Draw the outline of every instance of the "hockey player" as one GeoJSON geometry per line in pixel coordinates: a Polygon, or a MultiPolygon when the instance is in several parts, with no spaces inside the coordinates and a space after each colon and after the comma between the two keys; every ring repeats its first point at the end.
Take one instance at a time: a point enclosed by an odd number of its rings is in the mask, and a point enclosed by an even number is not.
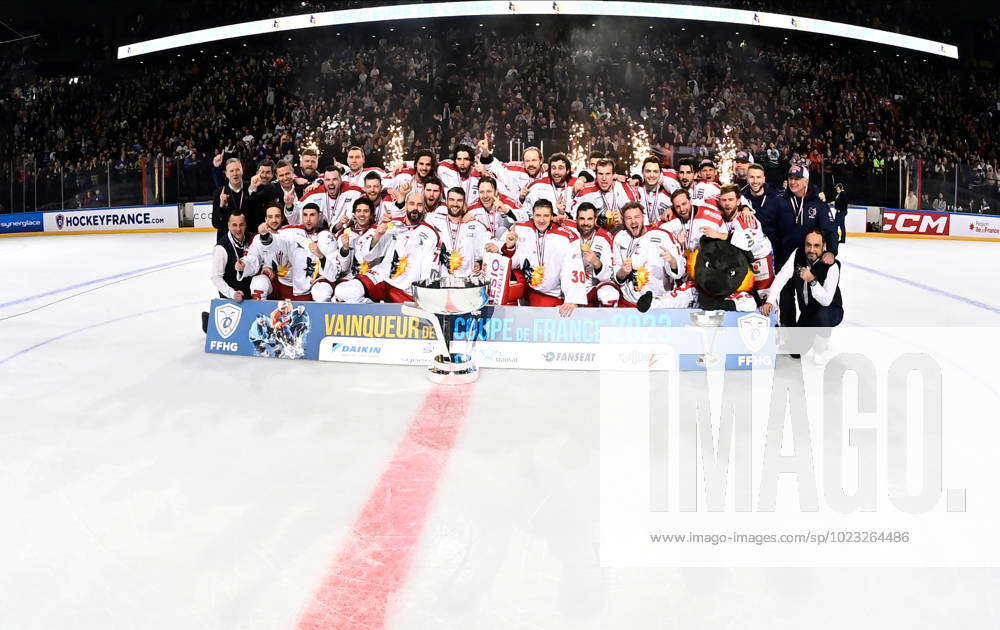
{"type": "Polygon", "coordinates": [[[359,197],[364,195],[364,190],[342,182],[340,170],[330,169],[323,173],[323,181],[312,185],[306,189],[296,207],[296,212],[287,217],[290,224],[296,224],[295,219],[301,218],[304,224],[304,217],[298,216],[300,208],[309,203],[316,204],[326,225],[331,227],[336,226],[343,216],[349,216],[353,202],[359,197]]]}
{"type": "Polygon", "coordinates": [[[691,158],[683,158],[678,162],[676,174],[679,188],[689,191],[689,195],[696,181],[695,164],[691,158]]]}
{"type": "MultiPolygon", "coordinates": [[[[330,278],[322,276],[327,257],[323,252],[331,248],[332,236],[328,230],[322,228],[318,205],[311,202],[305,204],[302,209],[303,224],[284,226],[273,237],[276,244],[280,247],[286,247],[286,254],[290,261],[290,274],[292,278],[292,300],[301,301],[312,301],[314,288],[321,299],[326,290],[321,286],[317,289],[317,284],[322,285],[330,284],[330,278]]],[[[259,256],[246,256],[244,260],[246,267],[245,275],[256,275],[263,263],[263,258],[259,256]]]]}
{"type": "Polygon", "coordinates": [[[261,312],[255,319],[250,328],[249,335],[249,339],[255,350],[259,356],[273,356],[276,343],[273,332],[267,317],[261,312]]]}
{"type": "Polygon", "coordinates": [[[491,239],[497,242],[502,242],[503,236],[511,226],[519,220],[518,215],[523,213],[518,203],[511,198],[498,192],[496,180],[491,177],[481,177],[479,184],[479,196],[477,201],[468,207],[468,213],[487,228],[491,239]]]}
{"type": "Polygon", "coordinates": [[[436,229],[442,241],[439,258],[439,271],[441,276],[468,277],[481,273],[483,251],[490,238],[489,230],[480,222],[467,215],[464,190],[459,187],[453,187],[448,191],[447,202],[447,214],[429,214],[426,222],[436,229]]]}
{"type": "Polygon", "coordinates": [[[647,227],[642,206],[635,202],[624,205],[624,229],[615,235],[613,244],[614,278],[621,291],[621,298],[617,306],[633,307],[645,292],[651,292],[654,298],[662,298],[672,290],[675,282],[684,276],[686,268],[685,260],[674,236],[664,229],[647,227]]]}
{"type": "Polygon", "coordinates": [[[618,291],[611,281],[614,266],[611,234],[597,225],[597,210],[591,203],[583,203],[577,210],[577,216],[573,229],[578,233],[582,261],[588,281],[588,293],[587,297],[589,306],[610,305],[618,300],[618,291]]]}
{"type": "MultiPolygon", "coordinates": [[[[668,221],[673,218],[672,211],[672,203],[669,192],[663,187],[662,182],[664,178],[663,170],[658,159],[651,155],[643,161],[642,168],[643,183],[637,190],[638,199],[643,209],[648,225],[655,226],[668,221]]],[[[676,179],[669,180],[676,184],[676,179]]]]}
{"type": "Polygon", "coordinates": [[[300,197],[305,188],[315,183],[322,175],[317,171],[319,160],[319,154],[316,149],[306,148],[301,151],[299,155],[299,166],[295,174],[294,182],[299,192],[300,197]]]}
{"type": "Polygon", "coordinates": [[[751,266],[755,279],[753,288],[757,290],[762,299],[766,299],[775,276],[773,248],[770,240],[765,236],[759,223],[751,212],[740,212],[745,206],[740,205],[739,185],[730,184],[722,187],[720,197],[720,209],[725,225],[726,231],[720,231],[707,226],[701,229],[702,234],[714,238],[728,240],[735,246],[750,253],[753,258],[751,266]]]}
{"type": "Polygon", "coordinates": [[[528,306],[559,306],[560,316],[568,317],[578,305],[586,305],[588,286],[577,237],[571,232],[553,224],[553,210],[551,202],[540,198],[534,205],[532,220],[516,224],[505,236],[505,242],[500,252],[511,258],[518,286],[509,297],[516,299],[523,296],[528,306]]]}
{"type": "Polygon", "coordinates": [[[392,302],[399,303],[413,301],[411,293],[413,283],[427,279],[438,264],[440,241],[439,233],[424,221],[425,211],[422,194],[412,191],[406,198],[406,225],[393,229],[388,238],[393,239],[387,244],[385,256],[365,274],[359,275],[354,279],[342,282],[336,286],[335,293],[338,302],[360,303],[366,299],[378,302],[392,302]]]}
{"type": "Polygon", "coordinates": [[[366,196],[355,201],[353,208],[353,219],[335,239],[337,249],[328,253],[328,257],[335,257],[337,266],[335,285],[344,278],[352,278],[368,273],[370,267],[381,259],[390,240],[384,236],[392,227],[389,221],[375,222],[373,217],[374,205],[366,196]]]}
{"type": "MultiPolygon", "coordinates": [[[[553,205],[557,220],[567,217],[572,205],[574,193],[575,178],[570,177],[571,165],[569,158],[563,153],[557,153],[550,156],[548,163],[548,176],[536,179],[528,185],[524,202],[524,208],[532,208],[538,199],[548,199],[553,205]]],[[[520,220],[528,220],[526,209],[523,216],[520,220]]]]}
{"type": "Polygon", "coordinates": [[[748,150],[740,150],[735,153],[733,172],[733,183],[737,184],[740,188],[744,188],[748,183],[748,168],[753,162],[753,156],[748,150]]]}
{"type": "Polygon", "coordinates": [[[265,210],[265,221],[250,245],[246,257],[257,259],[252,267],[260,271],[250,279],[250,295],[254,300],[275,299],[292,299],[293,293],[291,272],[291,242],[282,238],[276,238],[284,220],[283,209],[274,203],[265,210]]]}
{"type": "Polygon", "coordinates": [[[364,188],[366,179],[368,175],[374,173],[379,175],[380,180],[388,177],[388,173],[380,168],[371,166],[365,167],[365,154],[362,148],[358,146],[350,146],[346,154],[347,165],[337,164],[341,169],[343,182],[359,188],[364,188]]]}
{"type": "Polygon", "coordinates": [[[493,148],[489,146],[487,139],[479,140],[478,147],[480,154],[479,160],[483,167],[497,179],[501,192],[509,197],[517,199],[519,203],[527,203],[526,197],[529,185],[545,176],[542,152],[538,147],[528,147],[522,153],[522,159],[521,163],[515,162],[503,163],[492,154],[493,148]]]}
{"type": "Polygon", "coordinates": [[[368,171],[364,177],[363,186],[365,196],[371,203],[375,213],[374,222],[380,222],[384,218],[403,219],[404,212],[396,204],[393,198],[383,188],[383,181],[382,177],[376,168],[368,171]]]}
{"type": "Polygon", "coordinates": [[[699,181],[694,184],[691,189],[691,195],[692,203],[695,207],[710,206],[716,209],[718,208],[718,197],[720,192],[720,188],[717,177],[718,173],[715,163],[710,159],[704,159],[699,164],[699,181]]]}
{"type": "Polygon", "coordinates": [[[474,203],[478,196],[478,183],[480,176],[479,171],[474,168],[474,152],[471,146],[460,144],[454,149],[452,160],[443,160],[438,165],[437,174],[442,183],[442,189],[449,189],[457,187],[463,188],[468,203],[474,203]]]}
{"type": "Polygon", "coordinates": [[[436,177],[438,166],[435,154],[427,150],[422,150],[417,152],[412,166],[403,168],[394,173],[391,182],[383,182],[386,188],[399,190],[402,194],[399,199],[404,204],[406,195],[411,191],[422,191],[425,182],[432,177],[436,177]]]}
{"type": "Polygon", "coordinates": [[[614,180],[614,163],[608,159],[602,159],[597,162],[596,169],[596,183],[581,190],[574,200],[570,218],[575,218],[576,209],[583,203],[590,202],[599,210],[598,221],[600,226],[609,230],[615,230],[621,226],[621,208],[627,203],[637,201],[636,193],[629,184],[614,180]]]}
{"type": "Polygon", "coordinates": [[[697,249],[702,235],[702,228],[710,228],[721,232],[725,230],[724,224],[721,213],[709,204],[697,208],[693,207],[690,195],[685,189],[678,189],[671,196],[673,206],[674,218],[661,226],[665,230],[673,234],[684,252],[689,252],[697,249]]]}

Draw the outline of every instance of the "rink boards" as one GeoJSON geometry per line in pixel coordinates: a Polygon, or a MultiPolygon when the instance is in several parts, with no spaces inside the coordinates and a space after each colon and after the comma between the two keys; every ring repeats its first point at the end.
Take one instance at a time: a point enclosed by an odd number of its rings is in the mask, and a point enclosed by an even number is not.
{"type": "MultiPolygon", "coordinates": [[[[704,370],[702,339],[730,371],[774,366],[774,319],[755,313],[725,312],[722,328],[695,328],[691,316],[700,312],[694,309],[654,309],[645,314],[633,309],[579,308],[568,318],[559,317],[557,308],[485,307],[480,317],[453,316],[444,323],[452,335],[451,351],[472,353],[479,367],[572,370],[596,370],[609,367],[658,370],[704,370]],[[651,343],[658,333],[678,327],[698,333],[697,353],[689,347],[673,352],[669,342],[651,343]]],[[[260,357],[393,365],[429,365],[439,346],[433,327],[423,319],[402,314],[401,304],[354,304],[260,301],[236,302],[218,299],[212,301],[205,347],[207,353],[260,357]]]]}

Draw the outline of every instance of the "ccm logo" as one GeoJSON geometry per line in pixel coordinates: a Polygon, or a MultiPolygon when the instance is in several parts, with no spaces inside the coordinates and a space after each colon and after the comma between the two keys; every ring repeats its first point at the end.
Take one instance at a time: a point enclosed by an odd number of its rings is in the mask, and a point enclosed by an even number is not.
{"type": "Polygon", "coordinates": [[[946,214],[934,214],[885,211],[883,215],[883,231],[890,233],[902,233],[947,235],[950,215],[946,214]]]}

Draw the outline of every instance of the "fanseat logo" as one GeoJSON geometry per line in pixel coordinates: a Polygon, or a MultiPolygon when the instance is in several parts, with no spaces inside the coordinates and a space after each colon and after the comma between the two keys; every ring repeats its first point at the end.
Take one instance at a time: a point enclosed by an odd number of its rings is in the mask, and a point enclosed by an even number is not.
{"type": "Polygon", "coordinates": [[[215,320],[216,328],[220,336],[225,339],[229,338],[236,330],[242,315],[242,308],[234,304],[226,304],[219,307],[215,310],[215,320]]]}
{"type": "Polygon", "coordinates": [[[948,231],[950,215],[946,214],[935,214],[915,212],[885,211],[883,215],[883,232],[890,233],[948,235],[948,231]]]}

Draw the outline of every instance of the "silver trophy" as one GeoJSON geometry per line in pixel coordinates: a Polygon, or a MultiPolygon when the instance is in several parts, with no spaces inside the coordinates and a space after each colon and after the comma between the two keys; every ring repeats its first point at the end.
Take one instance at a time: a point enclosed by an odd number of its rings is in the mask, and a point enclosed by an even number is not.
{"type": "Polygon", "coordinates": [[[403,314],[418,317],[432,323],[438,346],[427,376],[433,383],[454,385],[470,383],[478,379],[478,370],[473,361],[471,345],[471,335],[465,352],[451,352],[451,335],[452,327],[447,325],[449,317],[462,315],[480,317],[482,307],[487,303],[487,287],[483,282],[468,278],[442,277],[414,283],[413,288],[415,303],[407,303],[402,306],[403,314]]]}
{"type": "Polygon", "coordinates": [[[721,367],[724,363],[724,357],[713,351],[714,342],[725,321],[725,311],[718,310],[698,311],[690,313],[691,322],[700,330],[706,352],[697,358],[697,365],[707,369],[721,367]]]}

